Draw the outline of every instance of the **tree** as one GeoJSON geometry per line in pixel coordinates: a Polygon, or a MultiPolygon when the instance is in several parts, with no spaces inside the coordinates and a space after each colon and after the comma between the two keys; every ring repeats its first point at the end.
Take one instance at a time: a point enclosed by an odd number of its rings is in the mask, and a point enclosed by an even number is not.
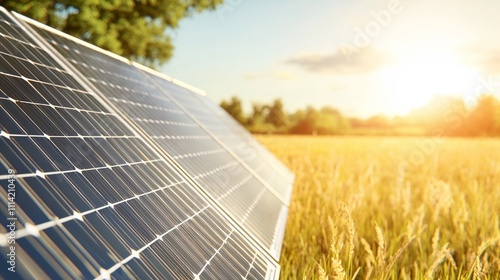
{"type": "Polygon", "coordinates": [[[220,106],[236,120],[241,124],[244,125],[246,124],[246,117],[244,116],[241,101],[238,97],[233,96],[229,101],[227,101],[223,100],[220,104],[220,106]]]}
{"type": "Polygon", "coordinates": [[[0,0],[0,5],[9,10],[13,10],[36,20],[49,25],[69,34],[115,53],[150,66],[158,65],[167,61],[172,56],[173,46],[170,38],[166,33],[167,29],[177,27],[181,19],[194,13],[209,9],[215,9],[223,0],[117,0],[110,1],[96,0],[39,0],[35,1],[29,0],[0,0]]]}
{"type": "Polygon", "coordinates": [[[257,103],[253,103],[252,106],[252,112],[248,119],[246,124],[250,127],[264,122],[265,117],[267,109],[267,107],[268,106],[257,103]]]}
{"type": "Polygon", "coordinates": [[[344,134],[350,127],[348,122],[341,114],[338,110],[327,106],[318,111],[312,107],[307,107],[305,111],[297,111],[291,118],[295,120],[295,124],[290,128],[290,132],[294,134],[314,134],[325,135],[344,134]]]}
{"type": "Polygon", "coordinates": [[[276,99],[271,106],[268,107],[267,114],[265,117],[265,122],[270,124],[277,128],[281,128],[286,126],[288,122],[287,121],[287,117],[283,109],[283,104],[281,100],[282,99],[276,99]]]}
{"type": "Polygon", "coordinates": [[[316,121],[318,113],[313,107],[308,106],[304,111],[300,110],[295,113],[293,117],[295,123],[290,129],[290,133],[295,134],[317,134],[316,127],[316,121]]]}
{"type": "Polygon", "coordinates": [[[484,95],[479,98],[476,106],[469,115],[467,119],[467,124],[468,132],[470,136],[492,136],[498,133],[500,127],[500,123],[498,123],[500,114],[500,105],[498,101],[493,96],[489,95],[484,95]]]}
{"type": "Polygon", "coordinates": [[[427,134],[432,135],[455,136],[464,136],[468,134],[466,126],[466,120],[469,114],[464,103],[463,99],[455,96],[447,96],[437,95],[430,100],[426,105],[418,109],[412,111],[407,117],[408,123],[420,126],[424,129],[427,134]]]}

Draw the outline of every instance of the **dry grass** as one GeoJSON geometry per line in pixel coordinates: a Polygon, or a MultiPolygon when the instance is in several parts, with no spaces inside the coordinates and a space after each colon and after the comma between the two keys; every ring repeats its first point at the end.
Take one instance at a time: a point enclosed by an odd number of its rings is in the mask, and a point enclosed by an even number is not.
{"type": "Polygon", "coordinates": [[[444,139],[439,143],[417,138],[386,138],[261,136],[260,140],[296,173],[296,182],[289,214],[281,260],[282,279],[500,279],[500,140],[486,139],[444,139]]]}

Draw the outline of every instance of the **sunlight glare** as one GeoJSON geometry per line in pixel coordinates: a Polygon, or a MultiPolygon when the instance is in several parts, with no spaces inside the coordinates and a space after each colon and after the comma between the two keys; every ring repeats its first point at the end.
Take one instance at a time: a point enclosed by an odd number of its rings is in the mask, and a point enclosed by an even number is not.
{"type": "Polygon", "coordinates": [[[425,105],[434,96],[439,94],[444,95],[450,95],[465,94],[474,84],[478,82],[477,78],[479,74],[477,70],[461,63],[457,55],[449,51],[435,51],[431,52],[426,52],[416,53],[402,57],[391,67],[380,71],[376,75],[381,87],[384,91],[387,98],[387,106],[389,114],[406,114],[411,110],[425,105]]]}

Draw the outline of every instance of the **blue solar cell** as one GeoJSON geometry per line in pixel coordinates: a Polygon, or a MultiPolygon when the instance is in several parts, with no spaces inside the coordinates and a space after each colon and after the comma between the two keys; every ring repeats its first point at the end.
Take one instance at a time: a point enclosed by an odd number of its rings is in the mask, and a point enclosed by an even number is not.
{"type": "MultiPolygon", "coordinates": [[[[23,28],[4,10],[0,9],[0,77],[0,181],[8,178],[8,168],[16,169],[16,213],[18,220],[17,243],[19,271],[13,275],[6,270],[0,271],[0,278],[103,279],[183,279],[212,276],[265,279],[267,271],[277,269],[276,255],[265,250],[277,243],[273,238],[280,212],[284,206],[265,185],[246,168],[232,169],[239,160],[217,141],[175,102],[134,66],[100,52],[86,51],[87,47],[71,40],[66,43],[67,37],[18,16],[23,22],[29,22],[47,41],[40,40],[28,25],[23,28]],[[228,177],[219,174],[222,170],[235,172],[228,177]],[[55,52],[47,42],[52,43],[60,52],[55,52]],[[74,65],[84,76],[68,66],[74,65]],[[253,235],[262,245],[250,240],[253,235]],[[268,222],[258,221],[258,214],[268,222]]],[[[7,251],[7,232],[2,222],[0,229],[0,251],[7,251]]],[[[8,214],[1,208],[0,218],[5,220],[8,214]]],[[[7,198],[2,192],[0,198],[4,203],[7,198]]]]}

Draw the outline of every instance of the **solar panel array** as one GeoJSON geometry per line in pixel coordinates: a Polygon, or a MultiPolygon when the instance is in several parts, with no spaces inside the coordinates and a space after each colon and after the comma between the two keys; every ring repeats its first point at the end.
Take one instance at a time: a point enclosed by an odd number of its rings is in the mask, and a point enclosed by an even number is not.
{"type": "Polygon", "coordinates": [[[275,279],[279,277],[279,257],[294,176],[224,111],[194,89],[159,73],[102,50],[19,15],[13,15],[0,9],[0,179],[2,183],[0,217],[0,251],[11,269],[1,270],[0,276],[9,279],[254,279],[275,279]]]}

